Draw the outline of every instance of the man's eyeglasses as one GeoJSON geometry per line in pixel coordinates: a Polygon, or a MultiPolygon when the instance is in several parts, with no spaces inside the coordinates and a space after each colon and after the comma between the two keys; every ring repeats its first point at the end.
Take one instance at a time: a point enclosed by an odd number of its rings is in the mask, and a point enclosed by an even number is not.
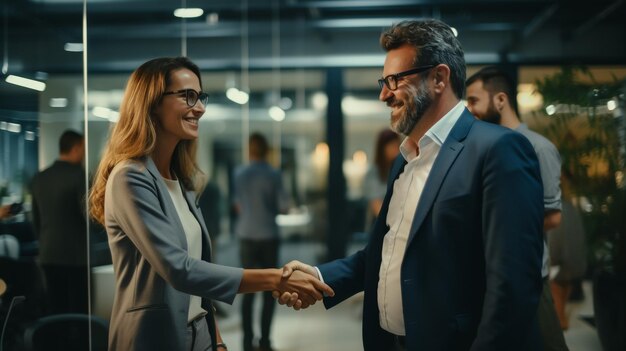
{"type": "Polygon", "coordinates": [[[205,107],[208,102],[209,95],[201,91],[199,92],[192,89],[182,89],[182,90],[167,92],[163,93],[163,95],[173,95],[180,94],[180,95],[184,94],[185,96],[186,102],[189,107],[194,107],[199,99],[205,107]]]}
{"type": "Polygon", "coordinates": [[[397,86],[399,78],[409,75],[423,72],[438,65],[436,64],[431,64],[429,65],[419,66],[415,68],[395,74],[391,74],[385,77],[378,80],[379,86],[381,90],[383,88],[383,84],[387,86],[388,89],[393,91],[397,89],[398,85],[397,86]]]}

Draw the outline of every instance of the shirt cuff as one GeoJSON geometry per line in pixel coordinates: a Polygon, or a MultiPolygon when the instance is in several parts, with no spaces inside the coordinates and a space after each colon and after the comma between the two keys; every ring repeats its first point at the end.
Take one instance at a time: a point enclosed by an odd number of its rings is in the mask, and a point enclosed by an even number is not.
{"type": "MultiPolygon", "coordinates": [[[[320,270],[319,270],[317,266],[313,266],[313,267],[316,271],[319,279],[321,282],[325,284],[323,277],[320,270]]],[[[328,297],[329,295],[326,293],[323,294],[324,297],[328,297]]]]}
{"type": "Polygon", "coordinates": [[[319,279],[322,283],[325,283],[322,275],[320,271],[317,266],[313,266],[313,267],[316,271],[319,279]]]}

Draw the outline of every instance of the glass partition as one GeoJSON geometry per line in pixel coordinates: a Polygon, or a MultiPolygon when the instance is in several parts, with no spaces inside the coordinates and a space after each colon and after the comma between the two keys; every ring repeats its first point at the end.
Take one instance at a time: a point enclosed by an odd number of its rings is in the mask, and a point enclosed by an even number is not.
{"type": "Polygon", "coordinates": [[[1,211],[0,222],[0,317],[3,327],[2,347],[6,350],[20,350],[45,344],[51,349],[64,349],[70,339],[78,347],[88,348],[88,279],[87,226],[85,218],[85,206],[86,180],[83,161],[83,51],[82,29],[83,11],[82,2],[29,1],[3,1],[0,6],[2,29],[2,72],[0,85],[0,206],[10,211],[1,211]],[[83,317],[72,326],[65,325],[65,329],[73,333],[71,338],[49,338],[51,330],[58,330],[50,316],[66,321],[67,313],[78,313],[83,317]],[[61,143],[61,137],[69,130],[76,132],[61,143]]]}

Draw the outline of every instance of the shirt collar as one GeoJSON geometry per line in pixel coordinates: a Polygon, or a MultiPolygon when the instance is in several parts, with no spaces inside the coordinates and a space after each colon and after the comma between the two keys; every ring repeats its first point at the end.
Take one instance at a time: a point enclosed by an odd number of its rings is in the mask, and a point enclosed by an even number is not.
{"type": "Polygon", "coordinates": [[[422,137],[417,144],[408,137],[405,138],[400,146],[400,151],[405,160],[409,161],[417,156],[417,147],[422,148],[434,141],[440,148],[442,146],[452,129],[462,114],[465,109],[464,104],[460,101],[430,128],[422,137]]]}

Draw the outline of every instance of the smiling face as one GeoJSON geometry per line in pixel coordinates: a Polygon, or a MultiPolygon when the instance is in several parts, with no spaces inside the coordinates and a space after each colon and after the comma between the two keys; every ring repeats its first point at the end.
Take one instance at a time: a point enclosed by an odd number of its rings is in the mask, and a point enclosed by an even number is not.
{"type": "MultiPolygon", "coordinates": [[[[392,91],[384,84],[380,94],[379,99],[387,104],[391,108],[390,121],[390,127],[394,132],[405,135],[409,135],[427,110],[432,104],[433,100],[429,92],[426,78],[431,70],[423,72],[405,76],[398,79],[397,85],[397,89],[392,91]]],[[[414,60],[416,56],[415,48],[409,45],[405,45],[396,49],[390,50],[387,54],[384,65],[383,73],[383,77],[393,74],[406,71],[415,67],[414,60]]]]}
{"type": "MultiPolygon", "coordinates": [[[[163,95],[159,104],[153,112],[156,122],[157,142],[166,141],[172,141],[176,143],[182,140],[190,140],[198,138],[198,123],[205,111],[205,107],[199,99],[192,108],[187,105],[185,92],[178,94],[163,95]]],[[[177,91],[185,89],[192,89],[196,91],[201,91],[201,88],[198,77],[191,70],[184,68],[173,70],[170,74],[170,83],[166,88],[165,92],[177,91]]]]}

